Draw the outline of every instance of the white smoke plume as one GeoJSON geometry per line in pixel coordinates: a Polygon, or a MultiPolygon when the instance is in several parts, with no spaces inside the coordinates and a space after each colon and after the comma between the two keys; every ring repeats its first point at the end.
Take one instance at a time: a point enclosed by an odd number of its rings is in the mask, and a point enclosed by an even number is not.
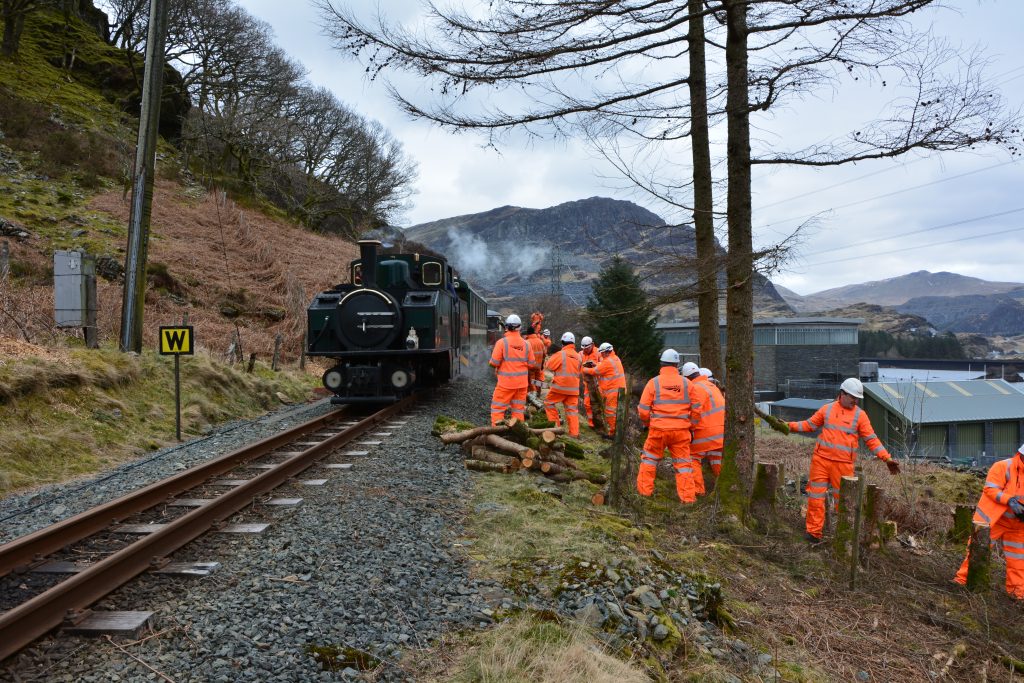
{"type": "Polygon", "coordinates": [[[494,282],[508,275],[515,274],[527,278],[538,270],[549,266],[551,246],[524,245],[510,241],[489,244],[477,235],[450,229],[447,234],[448,239],[447,256],[462,275],[486,282],[494,282]]]}

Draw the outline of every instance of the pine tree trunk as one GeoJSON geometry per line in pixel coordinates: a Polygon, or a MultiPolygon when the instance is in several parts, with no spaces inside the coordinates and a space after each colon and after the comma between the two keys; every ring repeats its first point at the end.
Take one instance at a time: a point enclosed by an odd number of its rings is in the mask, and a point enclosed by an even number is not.
{"type": "Polygon", "coordinates": [[[728,402],[722,472],[715,489],[726,518],[742,519],[745,502],[749,497],[754,462],[753,381],[753,266],[751,192],[751,159],[749,117],[747,34],[746,12],[749,4],[744,0],[725,0],[727,25],[726,60],[728,95],[726,104],[728,140],[727,146],[728,184],[727,206],[728,226],[728,254],[726,270],[727,302],[727,346],[725,376],[730,397],[728,402]]]}
{"type": "Polygon", "coordinates": [[[689,64],[690,69],[689,86],[691,120],[690,126],[693,169],[694,203],[693,219],[695,232],[698,284],[699,343],[701,363],[716,376],[721,376],[721,357],[718,300],[718,254],[714,230],[712,174],[708,124],[703,6],[702,0],[688,0],[690,19],[688,34],[689,64]]]}

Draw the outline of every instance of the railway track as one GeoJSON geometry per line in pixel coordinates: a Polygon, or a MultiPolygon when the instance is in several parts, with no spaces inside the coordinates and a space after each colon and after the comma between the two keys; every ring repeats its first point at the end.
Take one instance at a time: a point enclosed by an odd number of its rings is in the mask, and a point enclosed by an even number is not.
{"type": "Polygon", "coordinates": [[[409,398],[356,421],[344,422],[350,411],[340,410],[314,419],[269,438],[257,442],[28,535],[0,546],[0,580],[44,566],[54,554],[103,534],[126,533],[118,526],[157,507],[178,502],[190,491],[218,485],[231,487],[225,492],[207,499],[189,501],[182,514],[166,523],[151,525],[143,537],[84,567],[75,567],[68,578],[0,614],[0,660],[5,659],[56,627],[80,622],[89,615],[89,606],[146,571],[166,567],[172,553],[207,532],[219,528],[232,515],[249,506],[253,501],[292,479],[335,450],[359,438],[393,416],[408,408],[416,399],[409,398]],[[259,466],[259,474],[248,479],[217,481],[237,468],[259,466]],[[261,464],[257,461],[269,457],[277,462],[261,464]]]}

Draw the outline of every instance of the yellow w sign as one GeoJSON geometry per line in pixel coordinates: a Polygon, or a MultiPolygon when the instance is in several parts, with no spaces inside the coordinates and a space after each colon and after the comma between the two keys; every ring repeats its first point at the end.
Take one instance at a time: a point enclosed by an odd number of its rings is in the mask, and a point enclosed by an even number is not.
{"type": "Polygon", "coordinates": [[[160,327],[159,331],[160,355],[194,355],[194,346],[193,327],[189,326],[183,327],[160,327]]]}

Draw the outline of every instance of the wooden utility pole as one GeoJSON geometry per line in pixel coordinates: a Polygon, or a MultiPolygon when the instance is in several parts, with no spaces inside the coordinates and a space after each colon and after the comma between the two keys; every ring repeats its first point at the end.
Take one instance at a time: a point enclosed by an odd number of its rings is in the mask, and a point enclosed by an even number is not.
{"type": "Polygon", "coordinates": [[[130,214],[121,322],[120,349],[124,352],[141,352],[147,252],[152,203],[155,161],[161,98],[167,18],[167,0],[150,0],[150,9],[142,99],[136,155],[133,171],[133,184],[130,214]]]}
{"type": "Polygon", "coordinates": [[[991,587],[991,570],[992,558],[990,542],[990,526],[974,521],[968,551],[968,563],[967,588],[973,592],[988,592],[991,587]]]}

